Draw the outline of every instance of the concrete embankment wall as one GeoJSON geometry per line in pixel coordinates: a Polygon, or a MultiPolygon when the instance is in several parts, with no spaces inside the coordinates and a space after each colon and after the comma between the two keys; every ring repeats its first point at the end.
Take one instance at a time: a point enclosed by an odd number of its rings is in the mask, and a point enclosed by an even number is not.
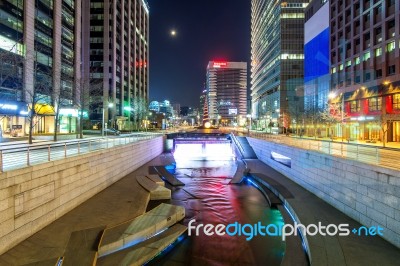
{"type": "Polygon", "coordinates": [[[400,248],[400,171],[362,163],[357,161],[347,160],[325,154],[274,143],[252,138],[248,138],[249,142],[260,160],[286,176],[295,182],[327,202],[355,220],[366,226],[380,226],[384,228],[383,233],[383,238],[400,248]],[[285,156],[291,158],[291,168],[271,159],[271,151],[285,156]]]}
{"type": "Polygon", "coordinates": [[[6,172],[0,174],[0,255],[6,251],[46,226],[112,184],[162,153],[163,149],[163,136],[154,139],[137,142],[121,146],[55,161],[6,172]]]}

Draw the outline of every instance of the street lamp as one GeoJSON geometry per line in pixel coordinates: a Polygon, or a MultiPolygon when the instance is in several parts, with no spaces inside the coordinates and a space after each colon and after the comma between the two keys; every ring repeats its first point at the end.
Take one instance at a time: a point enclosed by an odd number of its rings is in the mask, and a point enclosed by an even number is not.
{"type": "MultiPolygon", "coordinates": [[[[103,105],[102,110],[102,137],[104,137],[105,127],[105,109],[103,105]]],[[[112,108],[113,107],[113,103],[108,103],[108,108],[112,108]]]]}
{"type": "Polygon", "coordinates": [[[249,135],[252,123],[252,115],[251,114],[247,114],[246,116],[248,120],[249,124],[248,122],[248,135],[249,135]]]}

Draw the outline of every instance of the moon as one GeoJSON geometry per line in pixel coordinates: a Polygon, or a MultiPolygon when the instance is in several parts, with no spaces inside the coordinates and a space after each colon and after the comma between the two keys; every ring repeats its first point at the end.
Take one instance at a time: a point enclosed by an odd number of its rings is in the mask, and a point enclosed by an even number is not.
{"type": "Polygon", "coordinates": [[[170,32],[170,35],[173,37],[177,35],[177,34],[176,30],[172,29],[170,32]]]}

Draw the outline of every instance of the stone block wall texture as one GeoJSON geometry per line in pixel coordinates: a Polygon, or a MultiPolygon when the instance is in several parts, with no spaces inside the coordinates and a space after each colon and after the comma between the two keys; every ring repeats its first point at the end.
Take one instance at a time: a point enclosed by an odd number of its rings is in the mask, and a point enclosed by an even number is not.
{"type": "Polygon", "coordinates": [[[380,226],[384,228],[383,234],[383,238],[400,248],[400,171],[396,170],[344,159],[321,153],[252,138],[248,138],[250,144],[253,148],[259,159],[279,172],[360,223],[366,226],[380,226]],[[285,156],[291,158],[291,168],[277,162],[271,159],[271,152],[275,152],[285,156]]]}
{"type": "Polygon", "coordinates": [[[50,162],[6,172],[0,174],[0,254],[3,253],[90,198],[159,155],[163,152],[163,136],[149,140],[145,140],[130,144],[50,162]]]}

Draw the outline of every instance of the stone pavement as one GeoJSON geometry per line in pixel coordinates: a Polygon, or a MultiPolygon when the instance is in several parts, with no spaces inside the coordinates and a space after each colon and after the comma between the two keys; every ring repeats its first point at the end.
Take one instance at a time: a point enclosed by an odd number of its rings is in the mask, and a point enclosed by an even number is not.
{"type": "MultiPolygon", "coordinates": [[[[348,236],[308,236],[307,238],[311,252],[312,265],[347,265],[351,266],[360,265],[366,266],[373,265],[382,266],[399,265],[400,253],[399,249],[380,237],[374,236],[357,236],[352,233],[348,236]]],[[[294,210],[301,223],[305,225],[322,223],[322,225],[333,224],[349,224],[351,229],[360,227],[361,225],[335,208],[273,169],[262,162],[258,160],[246,160],[251,173],[262,173],[261,178],[268,183],[273,184],[281,194],[286,195],[288,191],[292,194],[286,200],[294,210]]]]}
{"type": "Polygon", "coordinates": [[[136,175],[143,175],[148,174],[148,165],[160,165],[170,163],[169,158],[162,154],[153,160],[96,195],[51,224],[2,255],[0,255],[0,266],[21,265],[48,260],[62,256],[67,246],[70,236],[72,232],[91,228],[116,225],[145,213],[150,194],[138,184],[136,180],[136,175]]]}

